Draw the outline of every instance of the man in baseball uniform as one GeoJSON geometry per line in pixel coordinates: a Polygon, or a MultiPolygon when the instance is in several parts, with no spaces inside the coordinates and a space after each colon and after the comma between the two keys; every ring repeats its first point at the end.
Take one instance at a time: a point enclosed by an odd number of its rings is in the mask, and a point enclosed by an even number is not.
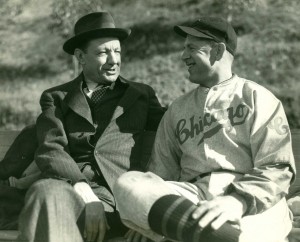
{"type": "Polygon", "coordinates": [[[133,171],[126,173],[120,177],[114,187],[114,192],[123,222],[136,231],[128,235],[129,240],[137,239],[142,234],[156,241],[166,238],[172,240],[189,242],[206,241],[283,242],[291,229],[291,218],[285,199],[291,182],[294,178],[295,168],[289,126],[281,102],[267,89],[252,81],[240,77],[231,71],[237,47],[237,36],[232,26],[224,19],[212,17],[203,17],[188,26],[175,26],[174,31],[185,38],[182,60],[187,66],[190,81],[199,85],[193,90],[174,101],[160,122],[151,158],[148,167],[149,172],[145,173],[133,171]]]}

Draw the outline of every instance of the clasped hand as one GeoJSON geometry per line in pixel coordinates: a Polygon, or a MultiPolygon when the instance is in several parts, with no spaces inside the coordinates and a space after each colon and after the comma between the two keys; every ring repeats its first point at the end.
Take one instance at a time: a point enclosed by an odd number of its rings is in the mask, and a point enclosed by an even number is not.
{"type": "Polygon", "coordinates": [[[246,205],[243,201],[234,196],[220,196],[208,201],[204,201],[200,202],[200,206],[193,212],[192,217],[194,219],[199,220],[198,223],[201,228],[206,228],[209,224],[215,230],[219,229],[225,222],[230,221],[235,223],[239,223],[241,218],[244,213],[246,209],[246,205]]]}

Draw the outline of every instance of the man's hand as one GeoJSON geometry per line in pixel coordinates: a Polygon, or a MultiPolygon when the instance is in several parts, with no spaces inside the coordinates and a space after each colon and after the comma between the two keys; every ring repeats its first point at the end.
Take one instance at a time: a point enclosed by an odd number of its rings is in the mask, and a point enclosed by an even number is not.
{"type": "Polygon", "coordinates": [[[200,207],[196,209],[192,215],[193,218],[199,220],[199,227],[204,228],[210,224],[211,224],[212,228],[216,230],[220,228],[225,222],[229,221],[239,223],[240,220],[247,208],[246,202],[242,198],[237,195],[233,196],[227,195],[229,196],[220,196],[213,199],[209,201],[204,201],[200,203],[200,207]]]}
{"type": "Polygon", "coordinates": [[[100,201],[96,202],[86,203],[85,225],[84,236],[86,240],[86,241],[91,242],[93,241],[102,242],[104,238],[107,229],[109,229],[107,222],[103,205],[100,201]]]}
{"type": "Polygon", "coordinates": [[[86,204],[85,213],[85,222],[84,237],[86,241],[91,242],[93,241],[102,242],[104,238],[106,231],[109,227],[106,219],[104,207],[102,203],[94,193],[89,185],[85,182],[79,182],[74,185],[75,190],[82,198],[86,204]]]}

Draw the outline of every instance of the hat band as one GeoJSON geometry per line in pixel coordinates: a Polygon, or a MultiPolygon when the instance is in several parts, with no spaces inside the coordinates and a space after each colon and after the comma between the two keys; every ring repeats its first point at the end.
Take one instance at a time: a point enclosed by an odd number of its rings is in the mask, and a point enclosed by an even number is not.
{"type": "Polygon", "coordinates": [[[102,25],[93,25],[85,26],[81,26],[75,29],[75,35],[81,34],[82,33],[91,31],[97,29],[115,29],[115,25],[113,23],[109,22],[105,23],[100,24],[102,25]]]}

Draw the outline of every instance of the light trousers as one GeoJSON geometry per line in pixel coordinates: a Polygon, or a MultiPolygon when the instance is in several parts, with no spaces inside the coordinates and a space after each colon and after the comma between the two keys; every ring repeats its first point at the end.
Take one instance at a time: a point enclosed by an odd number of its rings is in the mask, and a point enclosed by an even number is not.
{"type": "MultiPolygon", "coordinates": [[[[76,192],[73,187],[65,181],[52,179],[44,179],[36,182],[30,187],[25,197],[25,205],[20,215],[19,222],[19,227],[20,235],[18,241],[35,242],[80,242],[84,241],[82,236],[85,224],[85,204],[83,200],[76,192]]],[[[106,217],[111,229],[107,231],[105,238],[107,239],[112,238],[115,236],[120,236],[119,233],[124,234],[127,229],[121,222],[117,211],[111,212],[106,210],[112,210],[112,207],[104,201],[102,201],[106,213],[106,217]]]]}
{"type": "MultiPolygon", "coordinates": [[[[144,173],[140,172],[132,171],[126,173],[119,178],[114,188],[114,192],[116,200],[120,213],[122,221],[129,227],[141,233],[155,241],[161,241],[163,237],[151,231],[148,221],[148,214],[153,204],[160,198],[166,195],[174,194],[175,195],[183,196],[191,201],[195,204],[204,199],[195,185],[185,182],[167,182],[151,172],[144,173]]],[[[246,216],[241,219],[240,228],[242,232],[239,241],[242,242],[281,242],[286,241],[286,238],[292,226],[291,215],[285,199],[283,199],[274,206],[261,214],[250,216],[246,216]]]]}
{"type": "Polygon", "coordinates": [[[38,242],[46,241],[82,242],[83,239],[77,222],[85,207],[85,203],[80,196],[78,196],[71,185],[63,181],[51,179],[44,179],[34,183],[28,191],[25,198],[25,205],[20,215],[19,222],[19,227],[20,235],[19,240],[31,242],[35,241],[38,242]]]}

